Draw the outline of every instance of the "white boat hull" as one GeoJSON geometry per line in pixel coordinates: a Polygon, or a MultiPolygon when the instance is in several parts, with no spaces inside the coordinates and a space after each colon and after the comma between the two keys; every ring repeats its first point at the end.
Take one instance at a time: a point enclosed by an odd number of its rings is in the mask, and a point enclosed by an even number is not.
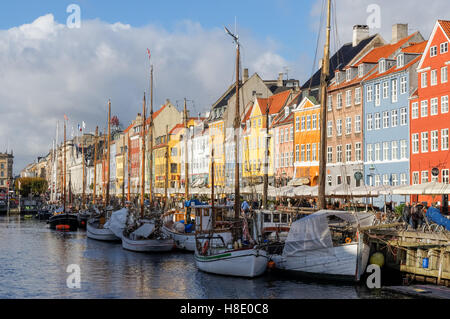
{"type": "Polygon", "coordinates": [[[291,256],[275,255],[270,257],[275,263],[275,267],[279,270],[318,277],[332,277],[337,279],[358,280],[357,275],[357,263],[359,276],[365,271],[369,257],[370,247],[363,244],[359,263],[357,262],[358,250],[358,243],[353,243],[346,245],[328,248],[297,252],[295,256],[291,256]]]}
{"type": "Polygon", "coordinates": [[[94,227],[88,223],[87,224],[86,233],[88,238],[89,238],[102,241],[116,241],[120,240],[110,229],[106,229],[102,228],[102,229],[94,227]]]}
{"type": "Polygon", "coordinates": [[[172,239],[152,240],[147,239],[143,240],[132,240],[123,235],[122,240],[122,247],[127,250],[138,252],[167,252],[173,250],[175,245],[174,241],[172,239]]]}
{"type": "Polygon", "coordinates": [[[170,237],[174,240],[175,244],[178,249],[185,250],[193,252],[195,251],[195,233],[185,234],[180,233],[173,230],[165,226],[163,226],[163,233],[170,237]]]}
{"type": "Polygon", "coordinates": [[[201,256],[196,250],[195,255],[195,259],[197,268],[202,271],[215,274],[232,276],[253,278],[261,275],[266,271],[268,259],[266,251],[258,249],[245,249],[243,250],[233,250],[227,251],[225,250],[221,253],[213,254],[215,255],[201,256]]]}

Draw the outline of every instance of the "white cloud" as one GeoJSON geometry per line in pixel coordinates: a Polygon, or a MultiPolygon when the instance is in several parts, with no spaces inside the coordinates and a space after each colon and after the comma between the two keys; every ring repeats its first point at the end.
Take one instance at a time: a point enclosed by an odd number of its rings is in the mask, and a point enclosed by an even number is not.
{"type": "MultiPolygon", "coordinates": [[[[192,113],[208,110],[211,105],[233,81],[235,48],[221,28],[205,29],[200,24],[189,21],[181,21],[172,32],[152,25],[138,28],[120,23],[109,24],[98,20],[83,20],[80,29],[70,29],[54,20],[53,15],[49,14],[37,19],[32,23],[0,31],[0,134],[0,147],[3,152],[8,139],[15,156],[15,173],[19,172],[25,165],[48,152],[54,140],[56,121],[62,122],[64,113],[69,117],[68,137],[72,127],[85,120],[88,131],[94,131],[96,124],[103,128],[105,124],[107,99],[111,99],[113,114],[117,115],[122,123],[128,124],[139,111],[143,93],[149,89],[149,65],[146,49],[150,48],[155,71],[155,110],[168,98],[174,102],[185,97],[195,101],[196,110],[192,113]]],[[[275,78],[288,62],[279,55],[273,41],[267,40],[263,43],[256,42],[243,30],[242,42],[244,46],[243,66],[267,78],[275,78]]]]}

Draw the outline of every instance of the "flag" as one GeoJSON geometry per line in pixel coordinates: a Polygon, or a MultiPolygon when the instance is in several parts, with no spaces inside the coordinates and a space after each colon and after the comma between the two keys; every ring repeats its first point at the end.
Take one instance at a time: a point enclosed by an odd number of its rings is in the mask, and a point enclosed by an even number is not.
{"type": "Polygon", "coordinates": [[[151,59],[151,53],[149,49],[147,47],[147,52],[149,56],[149,59],[151,59]]]}
{"type": "Polygon", "coordinates": [[[82,129],[80,125],[79,123],[78,125],[78,129],[81,133],[82,129]]]}

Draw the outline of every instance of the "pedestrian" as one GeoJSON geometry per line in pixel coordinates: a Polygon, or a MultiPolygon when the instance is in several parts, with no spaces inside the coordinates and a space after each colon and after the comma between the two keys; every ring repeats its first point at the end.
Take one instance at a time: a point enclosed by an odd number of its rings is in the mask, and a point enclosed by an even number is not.
{"type": "Polygon", "coordinates": [[[408,224],[411,216],[411,206],[409,202],[408,201],[404,207],[403,206],[402,214],[402,218],[404,222],[408,224]]]}
{"type": "Polygon", "coordinates": [[[247,201],[244,200],[242,203],[241,208],[244,213],[247,214],[250,212],[250,207],[247,201]]]}

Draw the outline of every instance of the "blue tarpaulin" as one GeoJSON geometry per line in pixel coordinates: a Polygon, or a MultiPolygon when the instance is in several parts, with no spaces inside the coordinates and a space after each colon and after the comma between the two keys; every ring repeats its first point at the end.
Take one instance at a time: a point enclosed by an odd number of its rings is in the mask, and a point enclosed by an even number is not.
{"type": "Polygon", "coordinates": [[[447,229],[446,230],[450,231],[450,220],[443,216],[440,211],[437,208],[431,207],[427,210],[426,215],[426,217],[431,221],[432,221],[437,224],[445,227],[447,229]]]}

